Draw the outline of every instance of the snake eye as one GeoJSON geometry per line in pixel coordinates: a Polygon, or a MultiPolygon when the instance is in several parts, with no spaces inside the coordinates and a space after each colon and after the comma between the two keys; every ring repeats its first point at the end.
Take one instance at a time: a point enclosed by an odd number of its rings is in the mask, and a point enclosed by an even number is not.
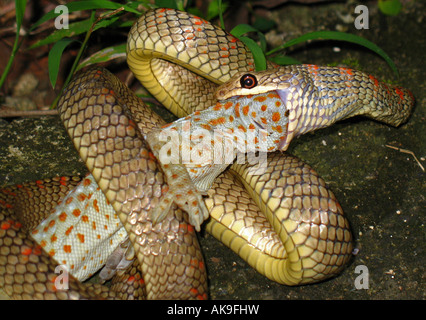
{"type": "Polygon", "coordinates": [[[251,74],[246,74],[241,77],[240,82],[242,88],[250,89],[256,86],[257,86],[257,80],[255,76],[251,74]]]}

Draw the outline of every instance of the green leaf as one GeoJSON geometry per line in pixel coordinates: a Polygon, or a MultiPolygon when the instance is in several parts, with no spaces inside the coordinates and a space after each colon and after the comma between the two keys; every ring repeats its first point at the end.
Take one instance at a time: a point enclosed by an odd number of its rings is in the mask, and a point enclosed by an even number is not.
{"type": "MultiPolygon", "coordinates": [[[[87,32],[91,27],[93,22],[89,19],[84,20],[70,24],[68,29],[60,29],[55,31],[51,34],[45,38],[40,40],[29,47],[28,49],[32,49],[48,44],[56,42],[63,38],[67,37],[71,37],[87,32]]],[[[93,30],[94,31],[104,27],[107,27],[111,25],[116,22],[119,18],[117,15],[108,19],[104,19],[98,22],[95,26],[93,30]]]]}
{"type": "Polygon", "coordinates": [[[309,33],[295,39],[293,39],[282,45],[277,47],[270,51],[266,53],[267,56],[272,54],[278,51],[297,44],[311,40],[335,40],[348,42],[357,44],[365,47],[374,52],[383,58],[388,64],[396,75],[399,76],[398,71],[394,63],[386,53],[379,47],[375,44],[364,38],[351,34],[342,32],[332,31],[319,31],[315,32],[309,33]]]}
{"type": "Polygon", "coordinates": [[[220,5],[219,1],[215,0],[217,1],[211,1],[208,6],[207,11],[207,15],[206,20],[211,20],[215,18],[219,15],[224,13],[228,7],[228,3],[221,3],[220,5]]]}
{"type": "Polygon", "coordinates": [[[401,11],[402,7],[400,0],[379,0],[378,2],[378,6],[381,12],[387,15],[394,16],[395,16],[401,11]]]}
{"type": "Polygon", "coordinates": [[[222,6],[222,0],[217,0],[218,10],[219,17],[220,23],[221,28],[224,30],[225,30],[225,25],[224,21],[223,14],[225,10],[224,9],[222,6]]]}
{"type": "Polygon", "coordinates": [[[21,27],[23,19],[25,12],[26,5],[27,1],[25,0],[15,0],[16,14],[16,18],[17,28],[18,34],[21,27]]]}
{"type": "MultiPolygon", "coordinates": [[[[141,13],[137,10],[128,5],[124,5],[110,1],[106,0],[89,0],[85,1],[81,1],[71,2],[66,5],[69,12],[89,10],[100,9],[104,9],[115,10],[119,8],[123,7],[125,11],[131,12],[140,15],[141,13]]],[[[60,13],[55,13],[55,8],[41,18],[32,26],[30,30],[33,30],[43,23],[51,19],[53,19],[60,15],[60,13]]]]}
{"type": "Polygon", "coordinates": [[[250,25],[246,24],[239,24],[230,31],[231,34],[238,38],[243,35],[250,32],[258,32],[258,30],[250,25]]]}
{"type": "Polygon", "coordinates": [[[48,44],[56,42],[63,38],[67,37],[71,37],[77,35],[87,32],[90,28],[92,24],[89,19],[69,24],[69,29],[60,29],[55,31],[51,34],[45,38],[40,40],[29,47],[28,49],[32,49],[48,44]]]}
{"type": "Polygon", "coordinates": [[[48,60],[49,76],[52,87],[55,88],[56,83],[58,74],[59,72],[60,63],[63,51],[69,44],[75,41],[75,40],[68,38],[64,38],[55,43],[50,51],[48,56],[48,60]]]}
{"type": "Polygon", "coordinates": [[[261,48],[264,52],[266,49],[266,44],[267,46],[265,35],[257,29],[252,26],[245,24],[239,24],[231,30],[231,34],[238,38],[242,36],[244,34],[251,32],[256,32],[259,38],[261,48]]]}
{"type": "Polygon", "coordinates": [[[122,57],[126,57],[126,44],[120,44],[122,45],[113,46],[105,48],[93,54],[80,63],[76,70],[76,71],[93,64],[103,63],[114,59],[122,57]]]}

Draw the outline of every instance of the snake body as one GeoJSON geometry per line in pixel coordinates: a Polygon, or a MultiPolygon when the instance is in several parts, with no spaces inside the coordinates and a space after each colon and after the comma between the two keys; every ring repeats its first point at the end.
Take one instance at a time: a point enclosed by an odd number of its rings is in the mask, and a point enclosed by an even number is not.
{"type": "MultiPolygon", "coordinates": [[[[233,164],[228,171],[205,163],[203,172],[214,172],[203,176],[199,184],[191,179],[201,174],[199,170],[185,172],[190,180],[177,180],[179,185],[185,181],[199,188],[182,194],[164,164],[157,162],[144,139],[165,124],[112,74],[103,69],[93,69],[77,74],[63,94],[58,106],[61,118],[78,151],[105,197],[105,205],[111,205],[128,234],[136,259],[127,273],[117,276],[128,285],[112,280],[117,293],[100,286],[82,284],[70,276],[70,290],[59,291],[48,280],[56,279],[54,254],[47,253],[25,233],[46,217],[77,183],[75,179],[59,178],[3,189],[0,198],[0,286],[13,298],[55,298],[62,299],[85,298],[137,298],[146,293],[148,299],[173,298],[207,298],[207,285],[205,267],[194,229],[189,222],[196,211],[181,211],[189,206],[188,199],[167,204],[171,208],[155,224],[151,213],[162,205],[166,194],[185,198],[191,192],[208,189],[204,202],[194,205],[200,210],[207,209],[211,218],[205,228],[268,278],[283,284],[294,285],[317,282],[339,273],[350,258],[353,246],[349,224],[334,196],[314,170],[295,157],[279,152],[268,155],[266,169],[261,171],[253,164],[233,164]]],[[[171,9],[157,9],[146,13],[133,26],[128,39],[128,64],[138,79],[170,110],[196,127],[247,130],[254,124],[277,136],[270,141],[268,151],[285,150],[293,137],[353,115],[363,114],[392,125],[399,125],[409,116],[414,100],[408,90],[382,84],[373,77],[352,69],[321,67],[309,65],[285,67],[270,65],[268,71],[254,72],[253,57],[238,40],[200,18],[171,9]],[[256,85],[248,89],[242,78],[248,74],[255,77],[256,85]],[[236,121],[229,123],[230,115],[236,121]],[[279,116],[281,123],[274,123],[279,116]]],[[[184,133],[177,126],[183,119],[173,124],[179,134],[184,133]]]]}

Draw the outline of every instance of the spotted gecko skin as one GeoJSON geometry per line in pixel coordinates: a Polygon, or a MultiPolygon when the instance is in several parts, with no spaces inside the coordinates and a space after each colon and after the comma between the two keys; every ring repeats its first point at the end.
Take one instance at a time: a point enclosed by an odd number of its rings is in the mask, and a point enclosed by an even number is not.
{"type": "Polygon", "coordinates": [[[387,85],[378,81],[375,77],[353,69],[343,68],[322,67],[313,65],[284,66],[261,72],[239,73],[226,83],[217,89],[216,96],[219,101],[216,105],[178,120],[148,135],[148,141],[154,153],[170,177],[191,177],[184,182],[180,181],[180,185],[194,186],[198,192],[204,192],[210,188],[214,180],[235,158],[239,152],[254,152],[258,151],[271,152],[278,150],[285,151],[293,138],[304,133],[329,126],[337,121],[358,115],[363,115],[396,126],[406,121],[414,104],[414,98],[410,91],[400,87],[387,85]],[[217,149],[222,150],[222,157],[214,158],[217,149]],[[248,76],[252,81],[247,85],[244,81],[248,76]],[[228,156],[227,162],[223,156],[228,156]]]}
{"type": "Polygon", "coordinates": [[[116,248],[127,239],[127,233],[114,210],[94,180],[93,176],[89,175],[81,181],[79,185],[69,193],[55,209],[53,213],[40,223],[31,233],[34,240],[51,256],[60,264],[67,267],[68,271],[80,281],[85,281],[105,265],[109,256],[113,253],[116,248]]]}
{"type": "Polygon", "coordinates": [[[254,96],[240,96],[219,102],[215,105],[203,111],[198,111],[189,116],[178,120],[164,127],[159,131],[154,131],[148,140],[162,164],[167,163],[177,164],[184,163],[191,179],[198,191],[204,192],[208,190],[216,177],[220,173],[233,162],[237,155],[261,151],[266,153],[275,151],[285,135],[288,122],[286,115],[285,108],[279,95],[276,91],[272,91],[254,96]],[[156,139],[166,141],[168,136],[172,138],[163,146],[160,140],[157,145],[156,139]]]}
{"type": "Polygon", "coordinates": [[[66,195],[77,186],[82,179],[78,177],[55,177],[55,178],[36,181],[7,187],[0,189],[0,286],[9,296],[19,299],[64,299],[68,300],[75,299],[109,299],[117,297],[117,293],[111,291],[108,287],[90,283],[83,284],[70,274],[68,278],[68,289],[57,288],[56,282],[59,274],[57,268],[58,262],[50,255],[30,236],[28,238],[28,231],[32,229],[51,213],[58,204],[62,202],[66,195]]]}

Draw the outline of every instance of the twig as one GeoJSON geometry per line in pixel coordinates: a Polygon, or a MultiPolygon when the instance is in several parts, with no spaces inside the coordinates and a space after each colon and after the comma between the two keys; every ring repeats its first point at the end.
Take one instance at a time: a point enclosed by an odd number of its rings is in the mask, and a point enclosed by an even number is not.
{"type": "Polygon", "coordinates": [[[0,118],[19,117],[34,117],[50,115],[58,115],[58,111],[55,109],[51,110],[28,110],[24,111],[16,110],[4,110],[0,111],[0,118]]]}
{"type": "MultiPolygon", "coordinates": [[[[4,106],[0,106],[0,114],[0,118],[23,117],[34,117],[54,115],[58,115],[58,113],[57,109],[39,110],[14,110],[9,107],[2,105],[4,106]],[[4,107],[3,111],[1,108],[4,107]]],[[[157,101],[155,98],[150,97],[141,97],[140,99],[144,102],[151,103],[161,107],[163,105],[157,101]]],[[[49,106],[45,106],[46,109],[49,106]]]]}
{"type": "Polygon", "coordinates": [[[404,153],[412,155],[417,163],[424,173],[425,169],[418,159],[414,153],[415,152],[409,151],[411,150],[404,149],[389,145],[384,145],[387,147],[398,151],[404,153]]]}

